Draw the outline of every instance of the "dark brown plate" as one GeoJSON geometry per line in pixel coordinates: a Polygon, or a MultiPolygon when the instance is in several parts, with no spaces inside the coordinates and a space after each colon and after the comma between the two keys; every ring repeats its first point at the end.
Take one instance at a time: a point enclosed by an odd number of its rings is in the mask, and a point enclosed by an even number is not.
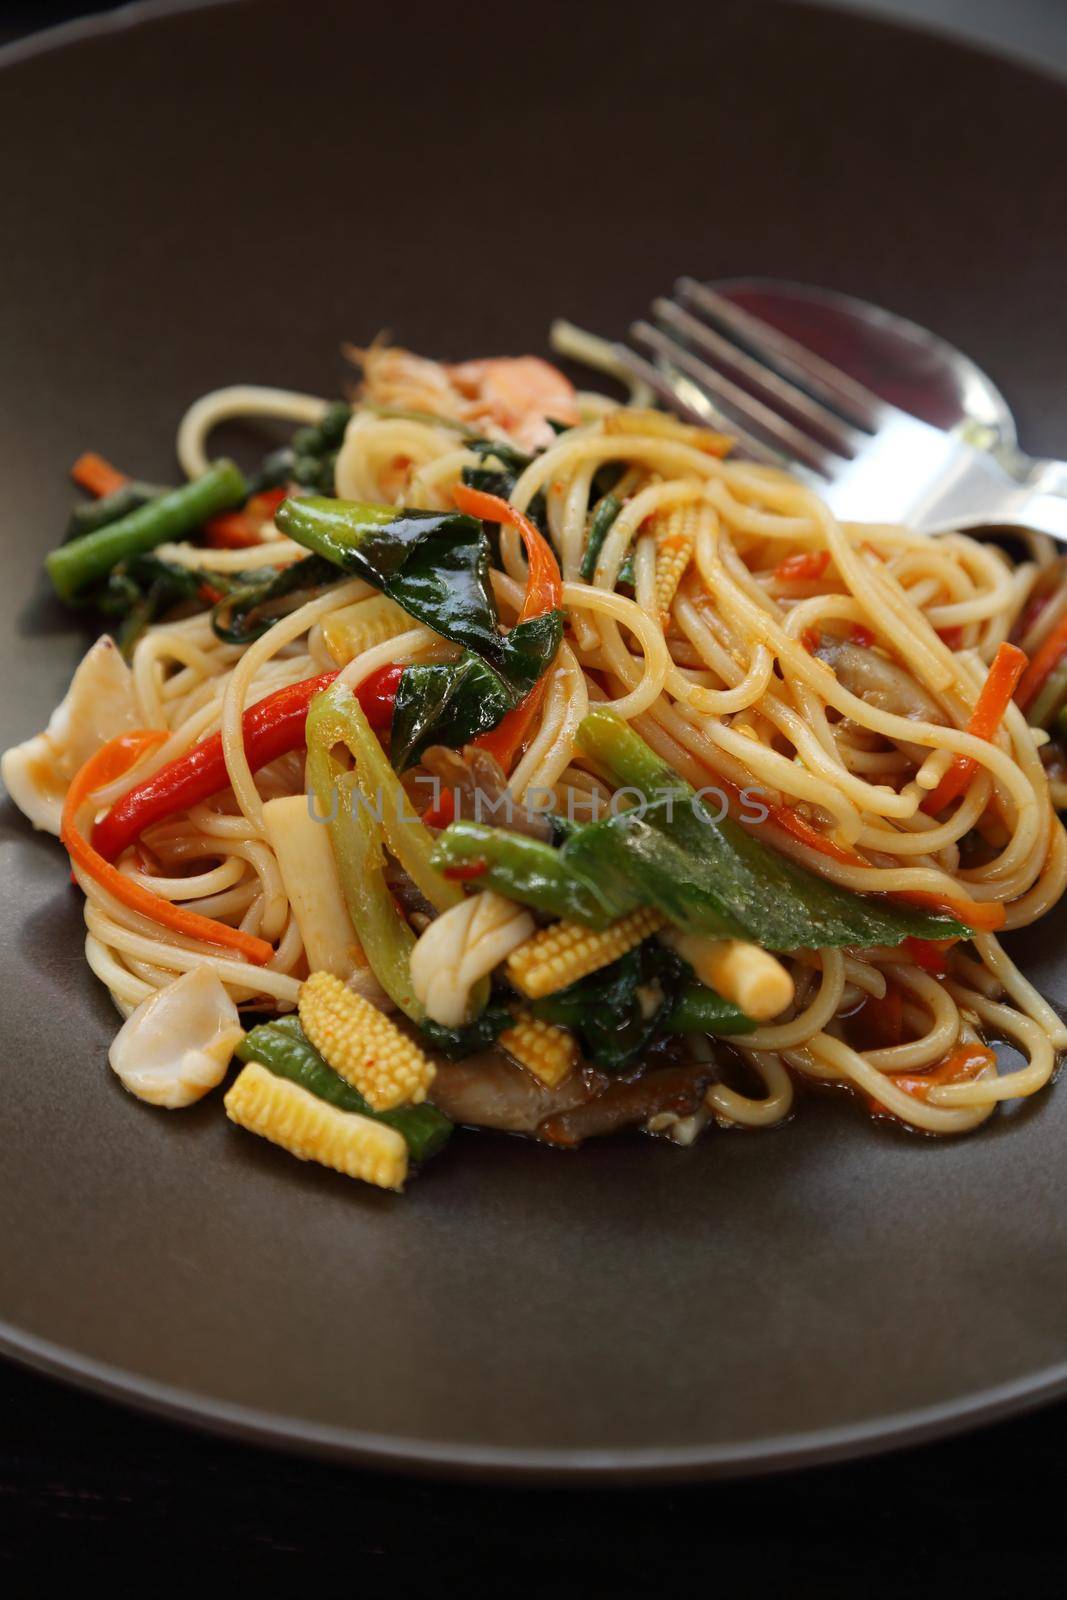
{"type": "MultiPolygon", "coordinates": [[[[198,392],[239,378],[331,391],[338,380],[337,345],[387,326],[412,347],[447,356],[541,349],[553,315],[616,333],[682,270],[709,278],[754,272],[825,284],[879,301],[940,331],[994,373],[1018,411],[1023,441],[1034,451],[1067,452],[1067,213],[1062,205],[1064,86],[918,33],[796,4],[603,8],[292,5],[265,3],[151,13],[8,56],[0,96],[0,177],[6,243],[0,261],[3,743],[36,731],[61,693],[85,637],[47,597],[38,564],[65,521],[68,462],[90,445],[144,476],[167,477],[177,416],[198,392]]],[[[383,1463],[519,1474],[678,1474],[782,1465],[931,1433],[1045,1397],[1067,1385],[1067,1095],[1058,1088],[971,1138],[940,1144],[873,1126],[845,1102],[806,1104],[790,1127],[764,1136],[718,1134],[687,1153],[636,1138],[563,1155],[505,1138],[463,1134],[400,1201],[295,1162],[227,1125],[219,1100],[166,1116],[127,1097],[105,1066],[115,1015],[81,958],[81,911],[55,843],[33,835],[3,803],[0,1307],[8,1353],[121,1396],[218,1427],[383,1463]]],[[[1024,941],[1032,971],[1054,1000],[1067,1001],[1062,914],[1024,941]]]]}

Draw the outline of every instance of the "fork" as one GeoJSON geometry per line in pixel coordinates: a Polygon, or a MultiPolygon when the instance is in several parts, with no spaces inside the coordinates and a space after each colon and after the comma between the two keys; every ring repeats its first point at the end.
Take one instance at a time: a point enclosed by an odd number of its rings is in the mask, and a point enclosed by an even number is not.
{"type": "Polygon", "coordinates": [[[815,489],[842,520],[900,522],[931,532],[997,527],[1037,529],[1067,542],[1067,463],[1021,460],[1022,479],[1010,473],[991,454],[892,405],[823,359],[698,281],[685,276],[676,282],[674,298],[659,297],[652,305],[653,321],[639,320],[630,329],[631,338],[647,355],[620,343],[612,347],[620,365],[647,384],[668,407],[688,420],[730,432],[750,459],[789,468],[815,489]]]}

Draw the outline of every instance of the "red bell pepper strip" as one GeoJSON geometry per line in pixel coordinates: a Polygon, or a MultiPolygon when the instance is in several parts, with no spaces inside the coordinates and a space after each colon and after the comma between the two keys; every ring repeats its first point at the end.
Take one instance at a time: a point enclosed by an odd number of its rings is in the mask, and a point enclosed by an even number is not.
{"type": "Polygon", "coordinates": [[[144,754],[167,736],[160,730],[144,730],[113,738],[86,761],[72,780],[64,803],[60,837],[72,860],[114,897],[132,910],[176,934],[233,950],[255,965],[263,965],[273,957],[273,948],[269,942],[185,908],[176,906],[126,875],[105,859],[82,834],[77,817],[90,795],[97,789],[123,775],[144,754]]]}
{"type": "Polygon", "coordinates": [[[262,542],[262,529],[273,517],[280,504],[288,497],[288,488],[282,487],[263,492],[250,498],[242,510],[221,514],[210,519],[204,526],[203,533],[206,544],[213,548],[232,549],[252,547],[262,542]]]}
{"type": "MultiPolygon", "coordinates": [[[[1003,642],[998,649],[967,726],[967,732],[988,741],[994,739],[1017,686],[1027,669],[1027,657],[1017,646],[1003,642]]],[[[922,802],[922,811],[935,816],[963,794],[978,769],[978,763],[970,757],[956,756],[938,785],[922,802]]]]}
{"type": "MultiPolygon", "coordinates": [[[[207,799],[229,786],[221,733],[215,733],[126,793],[97,824],[92,837],[94,847],[106,861],[113,861],[149,826],[207,799]]],[[[302,747],[305,741],[305,723],[310,701],[339,675],[335,670],[286,687],[254,704],[244,714],[242,723],[246,756],[253,772],[291,751],[302,747]]],[[[397,684],[404,669],[397,665],[382,668],[354,691],[372,726],[385,728],[391,719],[397,684]]]]}
{"type": "Polygon", "coordinates": [[[830,551],[822,550],[797,552],[783,560],[774,570],[774,576],[778,581],[789,582],[818,581],[824,576],[830,563],[830,551]]]}

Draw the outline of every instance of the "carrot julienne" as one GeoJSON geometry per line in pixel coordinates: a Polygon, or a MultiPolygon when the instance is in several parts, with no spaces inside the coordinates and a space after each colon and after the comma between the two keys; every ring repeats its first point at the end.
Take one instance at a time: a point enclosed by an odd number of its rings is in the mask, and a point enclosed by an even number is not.
{"type": "Polygon", "coordinates": [[[1052,630],[1047,638],[1037,650],[1021,678],[1015,696],[1018,704],[1024,712],[1030,707],[1047,679],[1067,652],[1067,617],[1064,617],[1052,630]]]}
{"type": "Polygon", "coordinates": [[[114,492],[130,481],[128,476],[116,469],[96,452],[84,452],[72,465],[70,476],[77,485],[97,498],[102,498],[114,492]]]}
{"type": "MultiPolygon", "coordinates": [[[[1027,656],[1016,646],[1006,642],[1000,645],[967,726],[967,733],[991,742],[995,737],[1015,691],[1027,670],[1027,656]]],[[[957,755],[938,785],[922,802],[922,811],[935,816],[962,795],[978,770],[978,763],[971,757],[957,755]]]]}
{"type": "Polygon", "coordinates": [[[162,730],[146,730],[118,735],[106,743],[82,765],[72,781],[64,803],[60,837],[72,860],[117,900],[139,914],[181,936],[233,950],[254,965],[263,965],[273,957],[273,947],[266,941],[191,911],[176,906],[129,878],[97,852],[78,826],[79,812],[94,791],[124,775],[145,754],[156,747],[169,736],[162,730]]]}

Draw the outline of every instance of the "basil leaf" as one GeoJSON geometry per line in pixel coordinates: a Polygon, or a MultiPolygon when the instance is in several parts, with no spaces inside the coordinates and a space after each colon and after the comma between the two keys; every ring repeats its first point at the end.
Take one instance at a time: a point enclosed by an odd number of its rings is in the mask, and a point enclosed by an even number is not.
{"type": "Polygon", "coordinates": [[[258,638],[269,629],[278,618],[274,603],[292,594],[322,588],[341,581],[333,564],[321,556],[312,555],[283,568],[265,567],[236,575],[227,594],[213,609],[212,628],[218,638],[230,643],[247,644],[258,638]]]}
{"type": "Polygon", "coordinates": [[[398,773],[413,763],[433,743],[458,748],[479,734],[490,730],[529,693],[556,655],[562,638],[563,613],[553,611],[517,624],[501,642],[499,671],[469,651],[456,663],[408,666],[398,684],[392,723],[391,760],[398,773]]]}
{"type": "Polygon", "coordinates": [[[282,531],[345,571],[363,577],[426,626],[494,662],[499,659],[502,640],[497,628],[497,613],[489,582],[489,545],[480,521],[455,512],[417,512],[344,501],[309,497],[283,502],[274,519],[282,531]]]}
{"type": "Polygon", "coordinates": [[[607,1071],[619,1072],[632,1065],[662,1031],[664,1022],[673,1009],[675,998],[693,976],[687,965],[656,939],[648,939],[606,968],[528,1006],[536,1017],[569,1028],[578,1035],[584,1057],[607,1071]],[[645,1017],[640,990],[657,983],[663,994],[659,1004],[645,1017]]]}
{"type": "Polygon", "coordinates": [[[731,818],[717,822],[702,804],[681,792],[577,830],[560,848],[561,863],[596,883],[602,894],[621,903],[656,906],[674,924],[693,933],[747,938],[770,950],[835,946],[897,945],[907,937],[940,938],[968,933],[957,921],[844,889],[812,873],[772,849],[731,818]]]}

